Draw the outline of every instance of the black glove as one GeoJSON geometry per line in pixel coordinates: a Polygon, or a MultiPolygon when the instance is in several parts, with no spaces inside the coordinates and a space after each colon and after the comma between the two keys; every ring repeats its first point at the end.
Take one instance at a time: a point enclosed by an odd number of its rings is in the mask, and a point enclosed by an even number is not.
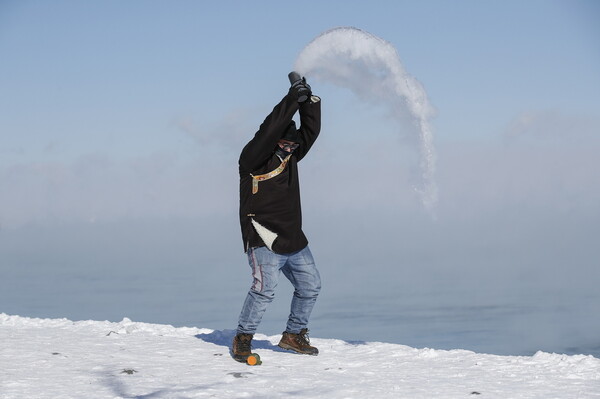
{"type": "Polygon", "coordinates": [[[312,93],[311,88],[306,81],[306,80],[303,76],[301,79],[299,73],[293,72],[288,75],[291,85],[289,92],[300,104],[304,102],[311,97],[312,93]]]}

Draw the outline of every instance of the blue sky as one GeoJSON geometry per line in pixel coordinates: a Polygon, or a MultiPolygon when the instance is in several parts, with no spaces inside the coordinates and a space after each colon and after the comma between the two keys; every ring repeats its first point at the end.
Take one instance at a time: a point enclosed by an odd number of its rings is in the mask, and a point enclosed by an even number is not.
{"type": "MultiPolygon", "coordinates": [[[[385,110],[328,81],[306,78],[323,101],[323,134],[301,166],[304,227],[328,285],[323,306],[358,289],[366,296],[394,298],[398,292],[417,292],[433,301],[445,292],[454,292],[460,303],[496,303],[512,300],[538,308],[537,295],[547,295],[548,319],[524,316],[519,324],[505,326],[529,342],[544,336],[548,342],[564,342],[564,337],[595,346],[600,326],[588,317],[599,312],[597,238],[600,234],[600,23],[600,3],[596,1],[153,1],[5,1],[0,3],[0,273],[11,273],[46,264],[101,275],[109,264],[115,275],[139,267],[178,267],[180,277],[212,261],[227,264],[221,279],[231,275],[231,265],[244,265],[238,218],[238,153],[288,87],[287,75],[301,50],[324,30],[351,25],[384,39],[395,47],[406,70],[423,85],[436,114],[432,120],[439,201],[433,215],[424,210],[414,189],[419,174],[418,148],[405,137],[412,127],[390,119],[385,110]],[[365,263],[374,273],[361,276],[365,263]]],[[[15,280],[3,277],[6,311],[21,313],[21,294],[56,289],[30,274],[23,274],[29,288],[10,293],[15,280]]],[[[93,305],[57,316],[119,318],[114,314],[92,313],[93,305]]],[[[69,290],[63,280],[60,292],[27,296],[47,303],[69,290]]],[[[144,320],[172,322],[159,309],[144,320]]],[[[240,280],[230,290],[244,292],[247,282],[240,280]]],[[[237,316],[237,298],[224,314],[237,316]]],[[[22,314],[40,314],[34,305],[22,314]]]]}
{"type": "MultiPolygon", "coordinates": [[[[249,127],[262,119],[265,110],[281,95],[287,85],[286,75],[301,48],[321,32],[337,26],[356,26],[387,40],[396,47],[408,71],[422,82],[439,114],[435,120],[437,140],[496,138],[522,112],[552,110],[575,117],[591,117],[599,110],[600,30],[597,23],[600,7],[596,2],[566,1],[491,2],[487,1],[360,2],[257,2],[151,1],[147,2],[3,1],[0,6],[1,101],[2,164],[42,159],[71,160],[87,152],[105,152],[113,156],[125,157],[167,150],[185,153],[187,142],[175,132],[176,120],[191,118],[205,126],[216,126],[234,110],[250,109],[249,127]]],[[[345,101],[336,97],[345,95],[335,92],[332,101],[345,101]]]]}
{"type": "MultiPolygon", "coordinates": [[[[193,217],[220,212],[228,214],[237,206],[235,165],[239,151],[272,107],[288,89],[287,75],[301,50],[320,33],[339,26],[353,26],[376,35],[395,47],[407,71],[422,84],[436,113],[432,121],[437,158],[436,178],[440,187],[440,214],[461,208],[471,199],[485,208],[504,208],[509,202],[560,209],[594,202],[599,192],[592,171],[598,162],[586,154],[597,149],[600,129],[600,49],[598,19],[600,7],[595,1],[456,1],[303,2],[232,2],[177,1],[85,2],[3,1],[0,5],[0,186],[5,194],[0,203],[0,221],[4,227],[64,220],[79,222],[129,218],[193,217]],[[532,179],[541,186],[533,191],[532,179]]],[[[307,189],[309,201],[328,188],[326,197],[339,209],[372,209],[373,194],[388,207],[412,213],[419,151],[401,138],[409,126],[398,126],[376,105],[367,103],[347,89],[307,77],[324,102],[323,134],[306,174],[312,175],[326,166],[336,179],[318,172],[307,189]],[[369,178],[367,166],[378,159],[389,174],[369,178]],[[349,176],[356,176],[366,182],[369,194],[355,194],[349,176]]]]}

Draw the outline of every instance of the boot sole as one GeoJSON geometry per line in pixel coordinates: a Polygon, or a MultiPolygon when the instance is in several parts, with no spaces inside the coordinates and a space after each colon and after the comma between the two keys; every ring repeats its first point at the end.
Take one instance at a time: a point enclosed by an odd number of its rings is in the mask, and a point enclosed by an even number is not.
{"type": "Polygon", "coordinates": [[[278,346],[283,349],[294,351],[295,353],[309,355],[313,356],[317,356],[318,354],[318,350],[316,353],[306,352],[301,351],[295,348],[290,345],[283,343],[279,343],[278,346]]]}

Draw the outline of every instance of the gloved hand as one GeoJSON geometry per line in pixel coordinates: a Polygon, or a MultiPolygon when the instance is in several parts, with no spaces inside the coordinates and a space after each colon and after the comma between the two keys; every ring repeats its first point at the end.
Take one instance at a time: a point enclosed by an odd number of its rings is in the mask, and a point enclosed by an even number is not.
{"type": "Polygon", "coordinates": [[[301,103],[305,102],[312,94],[311,88],[306,81],[306,80],[303,76],[301,79],[297,79],[292,82],[293,77],[297,77],[299,78],[299,74],[292,72],[289,76],[291,83],[291,87],[289,91],[290,95],[297,99],[298,102],[301,103]]]}

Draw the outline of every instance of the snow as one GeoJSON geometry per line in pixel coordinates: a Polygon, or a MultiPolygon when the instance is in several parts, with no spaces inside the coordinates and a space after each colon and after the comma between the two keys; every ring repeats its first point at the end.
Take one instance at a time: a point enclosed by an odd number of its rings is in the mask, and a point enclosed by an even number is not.
{"type": "Polygon", "coordinates": [[[118,323],[103,321],[72,321],[65,319],[38,319],[0,314],[0,398],[285,398],[289,397],[322,398],[600,398],[600,359],[583,355],[570,356],[539,352],[532,356],[497,356],[462,350],[417,349],[402,345],[374,342],[348,342],[340,340],[312,338],[310,342],[320,349],[319,356],[298,355],[281,350],[276,345],[280,336],[255,335],[254,348],[263,360],[263,365],[254,367],[235,362],[229,355],[229,345],[235,331],[182,327],[134,322],[126,318],[118,323]]]}

